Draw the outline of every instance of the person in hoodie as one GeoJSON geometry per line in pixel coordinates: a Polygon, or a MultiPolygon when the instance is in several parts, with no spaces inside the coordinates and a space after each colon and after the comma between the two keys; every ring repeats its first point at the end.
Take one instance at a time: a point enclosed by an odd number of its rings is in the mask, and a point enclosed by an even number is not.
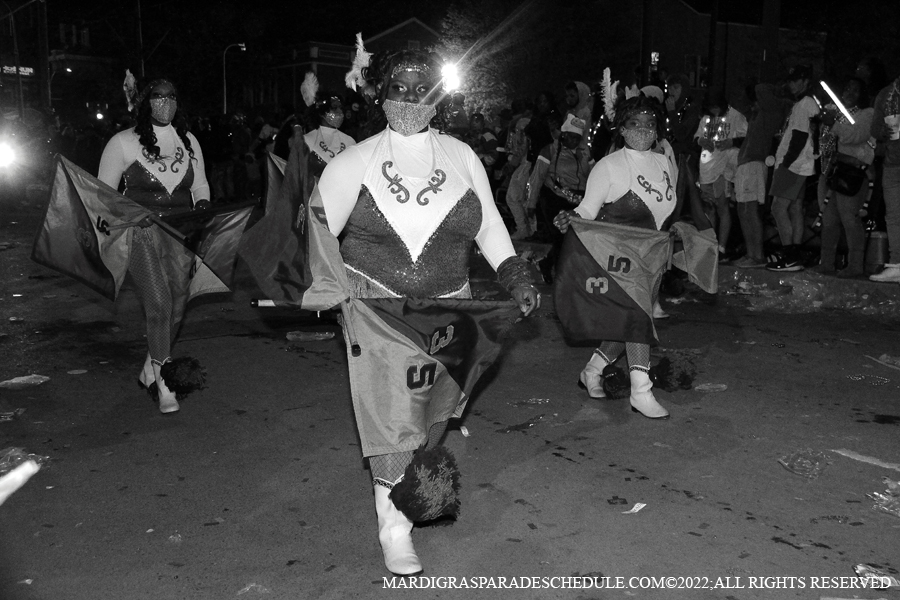
{"type": "Polygon", "coordinates": [[[585,83],[578,81],[571,81],[565,85],[565,101],[568,114],[572,114],[584,124],[580,146],[584,148],[590,138],[593,108],[593,97],[589,88],[585,83]]]}

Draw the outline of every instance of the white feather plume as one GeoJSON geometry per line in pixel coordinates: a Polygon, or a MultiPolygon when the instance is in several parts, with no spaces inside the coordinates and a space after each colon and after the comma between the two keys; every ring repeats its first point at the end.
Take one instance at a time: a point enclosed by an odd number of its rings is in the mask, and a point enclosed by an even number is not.
{"type": "Polygon", "coordinates": [[[346,86],[355,91],[359,88],[363,88],[367,85],[363,74],[363,69],[367,68],[370,64],[372,53],[366,51],[363,43],[362,32],[356,34],[356,53],[352,63],[350,71],[346,74],[345,79],[346,86]]]}
{"type": "Polygon", "coordinates": [[[304,102],[308,106],[312,106],[315,102],[319,87],[319,82],[315,73],[311,71],[308,71],[305,76],[304,80],[301,85],[301,96],[304,102]]]}
{"type": "Polygon", "coordinates": [[[123,90],[125,94],[129,112],[133,111],[137,102],[137,97],[138,93],[136,87],[136,81],[134,76],[129,69],[126,69],[126,76],[123,85],[123,90]]]}
{"type": "Polygon", "coordinates": [[[614,82],[611,81],[611,71],[608,67],[603,70],[603,78],[601,84],[604,106],[604,113],[611,124],[615,119],[615,105],[617,93],[618,81],[614,82]]]}

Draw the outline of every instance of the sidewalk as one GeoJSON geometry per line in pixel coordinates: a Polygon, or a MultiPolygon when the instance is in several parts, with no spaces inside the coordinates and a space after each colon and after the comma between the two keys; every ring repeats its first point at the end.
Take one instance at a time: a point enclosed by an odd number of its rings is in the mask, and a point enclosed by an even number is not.
{"type": "Polygon", "coordinates": [[[771,272],[765,269],[741,269],[726,265],[719,265],[719,294],[745,296],[755,310],[776,310],[784,312],[811,312],[823,309],[838,309],[858,311],[862,314],[900,317],[900,283],[874,283],[866,277],[842,279],[832,275],[824,275],[808,270],[790,273],[771,272]]]}

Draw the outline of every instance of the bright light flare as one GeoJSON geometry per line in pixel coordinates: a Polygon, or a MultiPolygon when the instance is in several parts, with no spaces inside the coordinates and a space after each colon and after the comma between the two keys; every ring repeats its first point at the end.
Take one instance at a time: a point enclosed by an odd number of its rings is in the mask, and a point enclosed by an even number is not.
{"type": "Polygon", "coordinates": [[[444,82],[444,86],[447,91],[453,91],[459,89],[461,82],[458,72],[457,66],[454,64],[447,64],[442,67],[441,73],[444,82]]]}
{"type": "Polygon", "coordinates": [[[5,168],[11,166],[15,161],[15,153],[12,147],[8,143],[4,142],[0,142],[0,168],[5,168]]]}
{"type": "Polygon", "coordinates": [[[831,90],[829,86],[823,81],[819,81],[822,87],[830,97],[835,104],[840,110],[847,119],[851,125],[856,123],[852,116],[835,93],[831,90]]]}
{"type": "Polygon", "coordinates": [[[97,112],[96,115],[96,119],[99,120],[103,120],[104,116],[101,112],[97,112]]]}

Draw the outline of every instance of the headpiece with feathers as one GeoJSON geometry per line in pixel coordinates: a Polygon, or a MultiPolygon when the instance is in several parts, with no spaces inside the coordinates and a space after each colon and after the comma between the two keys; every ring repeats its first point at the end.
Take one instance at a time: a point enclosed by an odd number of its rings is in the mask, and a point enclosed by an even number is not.
{"type": "Polygon", "coordinates": [[[311,106],[315,103],[319,87],[319,82],[315,74],[311,71],[306,73],[303,83],[301,85],[301,95],[304,102],[307,106],[311,106]]]}
{"type": "Polygon", "coordinates": [[[611,124],[615,121],[615,105],[617,98],[617,91],[618,81],[614,82],[611,81],[611,71],[608,67],[603,70],[603,79],[601,83],[601,87],[604,105],[604,113],[611,124]]]}
{"type": "Polygon", "coordinates": [[[141,99],[138,94],[136,81],[134,76],[129,69],[126,69],[126,76],[123,84],[123,88],[128,106],[128,111],[131,112],[135,110],[140,103],[141,99]]]}
{"type": "Polygon", "coordinates": [[[371,61],[372,53],[365,50],[361,31],[356,36],[356,53],[354,57],[350,71],[345,75],[345,82],[347,87],[356,91],[360,88],[365,88],[367,84],[364,72],[365,69],[369,67],[371,61]]]}

